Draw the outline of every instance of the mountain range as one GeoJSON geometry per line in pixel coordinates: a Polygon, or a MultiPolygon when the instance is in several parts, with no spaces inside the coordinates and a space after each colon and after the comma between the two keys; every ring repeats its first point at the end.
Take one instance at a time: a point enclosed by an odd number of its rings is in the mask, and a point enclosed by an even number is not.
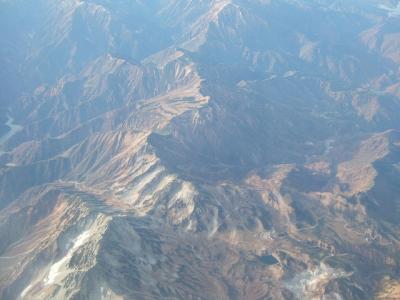
{"type": "Polygon", "coordinates": [[[308,299],[312,300],[355,299],[400,299],[400,18],[398,1],[357,0],[59,0],[0,0],[0,299],[8,299],[308,299]]]}

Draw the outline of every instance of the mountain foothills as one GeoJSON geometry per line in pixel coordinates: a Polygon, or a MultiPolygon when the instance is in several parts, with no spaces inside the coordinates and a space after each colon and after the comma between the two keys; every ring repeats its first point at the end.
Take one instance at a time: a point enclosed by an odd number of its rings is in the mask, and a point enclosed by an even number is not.
{"type": "Polygon", "coordinates": [[[341,0],[57,0],[1,0],[0,8],[0,299],[304,299],[399,299],[400,282],[400,6],[397,1],[341,0]]]}

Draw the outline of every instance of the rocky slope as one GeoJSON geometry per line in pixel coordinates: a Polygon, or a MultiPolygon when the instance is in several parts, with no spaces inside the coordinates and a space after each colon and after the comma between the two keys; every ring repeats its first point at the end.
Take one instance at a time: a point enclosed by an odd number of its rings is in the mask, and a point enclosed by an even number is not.
{"type": "Polygon", "coordinates": [[[0,299],[372,299],[395,293],[400,274],[400,116],[399,18],[396,1],[211,0],[207,1],[175,0],[138,1],[78,0],[0,1],[1,122],[5,126],[0,141],[0,299]]]}

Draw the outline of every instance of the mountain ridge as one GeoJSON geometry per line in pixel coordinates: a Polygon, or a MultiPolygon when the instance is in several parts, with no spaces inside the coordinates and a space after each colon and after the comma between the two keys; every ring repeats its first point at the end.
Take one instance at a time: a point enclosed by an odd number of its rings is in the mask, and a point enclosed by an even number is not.
{"type": "MultiPolygon", "coordinates": [[[[378,9],[374,0],[364,5],[356,0],[348,4],[338,1],[329,6],[323,1],[158,1],[150,3],[139,1],[63,1],[59,3],[43,0],[35,5],[28,1],[0,3],[28,16],[14,41],[22,44],[21,51],[9,57],[14,63],[6,82],[15,75],[21,82],[8,88],[4,99],[20,91],[6,107],[21,129],[3,143],[0,164],[0,270],[0,297],[6,299],[263,299],[370,299],[383,292],[381,282],[397,282],[399,271],[399,223],[396,217],[400,206],[398,189],[400,145],[397,82],[399,77],[398,46],[393,28],[399,19],[378,9]]],[[[1,44],[11,42],[9,36],[2,33],[1,44]]],[[[9,28],[17,21],[5,19],[9,28]]]]}

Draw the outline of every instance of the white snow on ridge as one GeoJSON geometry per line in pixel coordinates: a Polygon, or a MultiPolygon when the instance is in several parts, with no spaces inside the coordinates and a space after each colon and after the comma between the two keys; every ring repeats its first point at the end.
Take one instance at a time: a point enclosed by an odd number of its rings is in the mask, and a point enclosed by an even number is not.
{"type": "Polygon", "coordinates": [[[21,291],[20,298],[23,299],[32,287],[32,284],[28,285],[22,292],[21,291]]]}
{"type": "MultiPolygon", "coordinates": [[[[91,228],[84,231],[77,236],[72,246],[64,257],[52,265],[51,266],[47,276],[43,281],[43,283],[45,286],[53,284],[59,282],[67,276],[70,272],[67,267],[66,267],[72,257],[74,253],[78,248],[86,243],[90,238],[92,234],[91,228]]],[[[31,299],[28,294],[32,289],[38,282],[36,281],[31,283],[20,293],[19,299],[31,299]]]]}
{"type": "Polygon", "coordinates": [[[76,250],[81,246],[85,244],[90,237],[91,235],[91,230],[89,229],[80,234],[76,239],[73,246],[72,247],[62,259],[55,263],[50,267],[50,270],[48,275],[44,282],[47,286],[56,282],[58,277],[64,273],[68,274],[68,270],[63,270],[63,269],[68,262],[69,262],[73,255],[76,250]]]}

